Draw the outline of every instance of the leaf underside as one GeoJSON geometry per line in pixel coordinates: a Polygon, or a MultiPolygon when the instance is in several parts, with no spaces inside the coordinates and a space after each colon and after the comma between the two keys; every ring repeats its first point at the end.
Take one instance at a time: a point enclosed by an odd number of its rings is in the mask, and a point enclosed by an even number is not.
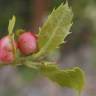
{"type": "Polygon", "coordinates": [[[82,70],[81,69],[77,67],[71,69],[67,69],[63,70],[65,69],[60,69],[54,64],[48,64],[46,63],[42,65],[41,64],[40,69],[41,73],[47,77],[51,80],[59,84],[59,85],[63,87],[67,87],[72,88],[76,90],[80,93],[82,91],[84,84],[84,74],[82,70]]]}
{"type": "MultiPolygon", "coordinates": [[[[39,75],[37,74],[41,75],[40,74],[46,77],[52,81],[57,83],[59,85],[63,87],[66,87],[71,88],[77,90],[79,94],[80,94],[83,89],[85,81],[84,77],[84,73],[83,70],[77,67],[65,69],[58,68],[60,67],[56,65],[58,64],[54,64],[53,62],[47,62],[39,63],[35,64],[37,63],[32,63],[32,64],[31,66],[31,61],[30,64],[25,65],[28,67],[25,67],[29,73],[32,67],[32,71],[34,68],[35,73],[30,73],[33,74],[35,76],[39,75]],[[28,68],[29,66],[29,70],[28,68]]],[[[20,71],[21,72],[22,72],[21,68],[20,71]]],[[[30,75],[28,72],[29,76],[30,76],[30,75]]],[[[25,76],[26,77],[24,74],[23,77],[25,76]]]]}

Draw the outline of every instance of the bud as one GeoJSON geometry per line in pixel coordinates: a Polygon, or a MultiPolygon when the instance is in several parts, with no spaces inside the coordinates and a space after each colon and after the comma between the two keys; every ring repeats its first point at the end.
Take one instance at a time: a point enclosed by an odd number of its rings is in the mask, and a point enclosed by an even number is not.
{"type": "Polygon", "coordinates": [[[7,36],[3,37],[0,41],[0,63],[3,63],[8,64],[13,62],[15,58],[14,49],[15,46],[16,48],[16,42],[11,40],[11,37],[10,36],[7,36]]]}
{"type": "Polygon", "coordinates": [[[18,47],[20,50],[22,54],[27,55],[31,54],[37,51],[37,37],[35,36],[36,35],[30,32],[26,32],[21,34],[20,35],[18,39],[18,47]]]}

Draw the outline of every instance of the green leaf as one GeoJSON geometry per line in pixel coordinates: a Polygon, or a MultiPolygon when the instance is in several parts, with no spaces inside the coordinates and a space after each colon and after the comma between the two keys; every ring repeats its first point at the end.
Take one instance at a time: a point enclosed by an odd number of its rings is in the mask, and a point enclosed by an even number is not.
{"type": "Polygon", "coordinates": [[[76,90],[80,93],[82,90],[84,86],[84,75],[83,71],[79,68],[77,67],[70,69],[64,69],[66,70],[58,68],[59,67],[54,64],[45,63],[45,64],[40,65],[40,70],[43,75],[47,77],[51,80],[57,83],[61,86],[63,87],[67,87],[72,88],[76,90]]]}
{"type": "Polygon", "coordinates": [[[39,57],[45,54],[46,53],[48,53],[52,51],[56,48],[62,43],[64,43],[64,40],[66,36],[70,33],[69,31],[72,25],[72,21],[73,15],[72,10],[69,8],[67,2],[65,5],[61,4],[58,8],[53,10],[51,14],[49,15],[47,20],[39,31],[38,42],[40,50],[35,56],[35,57],[39,57]]]}
{"type": "Polygon", "coordinates": [[[17,37],[21,35],[19,34],[21,34],[26,31],[23,29],[18,29],[18,31],[17,29],[15,33],[17,34],[15,34],[17,37]]]}
{"type": "Polygon", "coordinates": [[[12,34],[15,24],[16,21],[16,17],[14,15],[10,21],[9,19],[8,31],[10,36],[12,34]]]}
{"type": "Polygon", "coordinates": [[[39,73],[38,70],[37,70],[34,68],[30,68],[23,65],[22,66],[18,66],[17,69],[18,74],[20,75],[23,80],[28,82],[33,80],[34,78],[38,76],[39,73]]]}

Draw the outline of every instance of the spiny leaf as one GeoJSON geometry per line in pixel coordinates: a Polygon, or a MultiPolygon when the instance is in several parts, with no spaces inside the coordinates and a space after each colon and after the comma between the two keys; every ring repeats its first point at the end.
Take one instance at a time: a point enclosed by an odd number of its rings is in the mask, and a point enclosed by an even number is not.
{"type": "Polygon", "coordinates": [[[10,36],[12,34],[15,24],[16,20],[15,16],[13,16],[11,20],[9,20],[8,31],[10,36]]]}
{"type": "Polygon", "coordinates": [[[72,10],[69,8],[67,2],[65,5],[61,4],[58,8],[53,10],[51,14],[49,15],[47,20],[44,24],[39,30],[38,42],[40,50],[40,51],[34,56],[39,57],[45,54],[46,53],[48,53],[52,51],[56,48],[62,43],[64,43],[64,40],[66,36],[70,33],[69,31],[71,27],[72,23],[72,21],[71,23],[73,17],[72,10]]]}
{"type": "Polygon", "coordinates": [[[63,87],[67,87],[72,88],[76,90],[80,93],[82,91],[84,84],[84,75],[83,71],[79,68],[77,67],[70,69],[64,69],[66,70],[58,68],[59,67],[54,64],[50,64],[46,63],[41,65],[40,66],[40,70],[42,74],[46,76],[51,80],[57,83],[61,86],[63,87]]]}

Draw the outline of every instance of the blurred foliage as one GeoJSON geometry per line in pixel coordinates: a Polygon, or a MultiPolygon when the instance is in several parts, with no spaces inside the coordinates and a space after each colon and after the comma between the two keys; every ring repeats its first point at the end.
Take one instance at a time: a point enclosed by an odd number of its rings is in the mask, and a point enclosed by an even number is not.
{"type": "Polygon", "coordinates": [[[33,79],[39,75],[39,72],[37,70],[30,68],[25,67],[27,66],[19,66],[17,69],[18,74],[20,75],[23,80],[23,81],[27,82],[25,81],[29,82],[33,80],[33,79]]]}
{"type": "Polygon", "coordinates": [[[1,33],[0,37],[2,37],[2,35],[4,35],[8,33],[7,27],[8,25],[8,20],[14,15],[16,15],[17,20],[16,23],[16,28],[15,26],[16,30],[18,28],[22,28],[26,29],[30,26],[30,22],[33,22],[29,20],[31,19],[29,18],[32,18],[32,11],[33,7],[32,9],[33,4],[31,0],[0,0],[0,13],[3,13],[1,14],[0,15],[0,35],[1,33]]]}

